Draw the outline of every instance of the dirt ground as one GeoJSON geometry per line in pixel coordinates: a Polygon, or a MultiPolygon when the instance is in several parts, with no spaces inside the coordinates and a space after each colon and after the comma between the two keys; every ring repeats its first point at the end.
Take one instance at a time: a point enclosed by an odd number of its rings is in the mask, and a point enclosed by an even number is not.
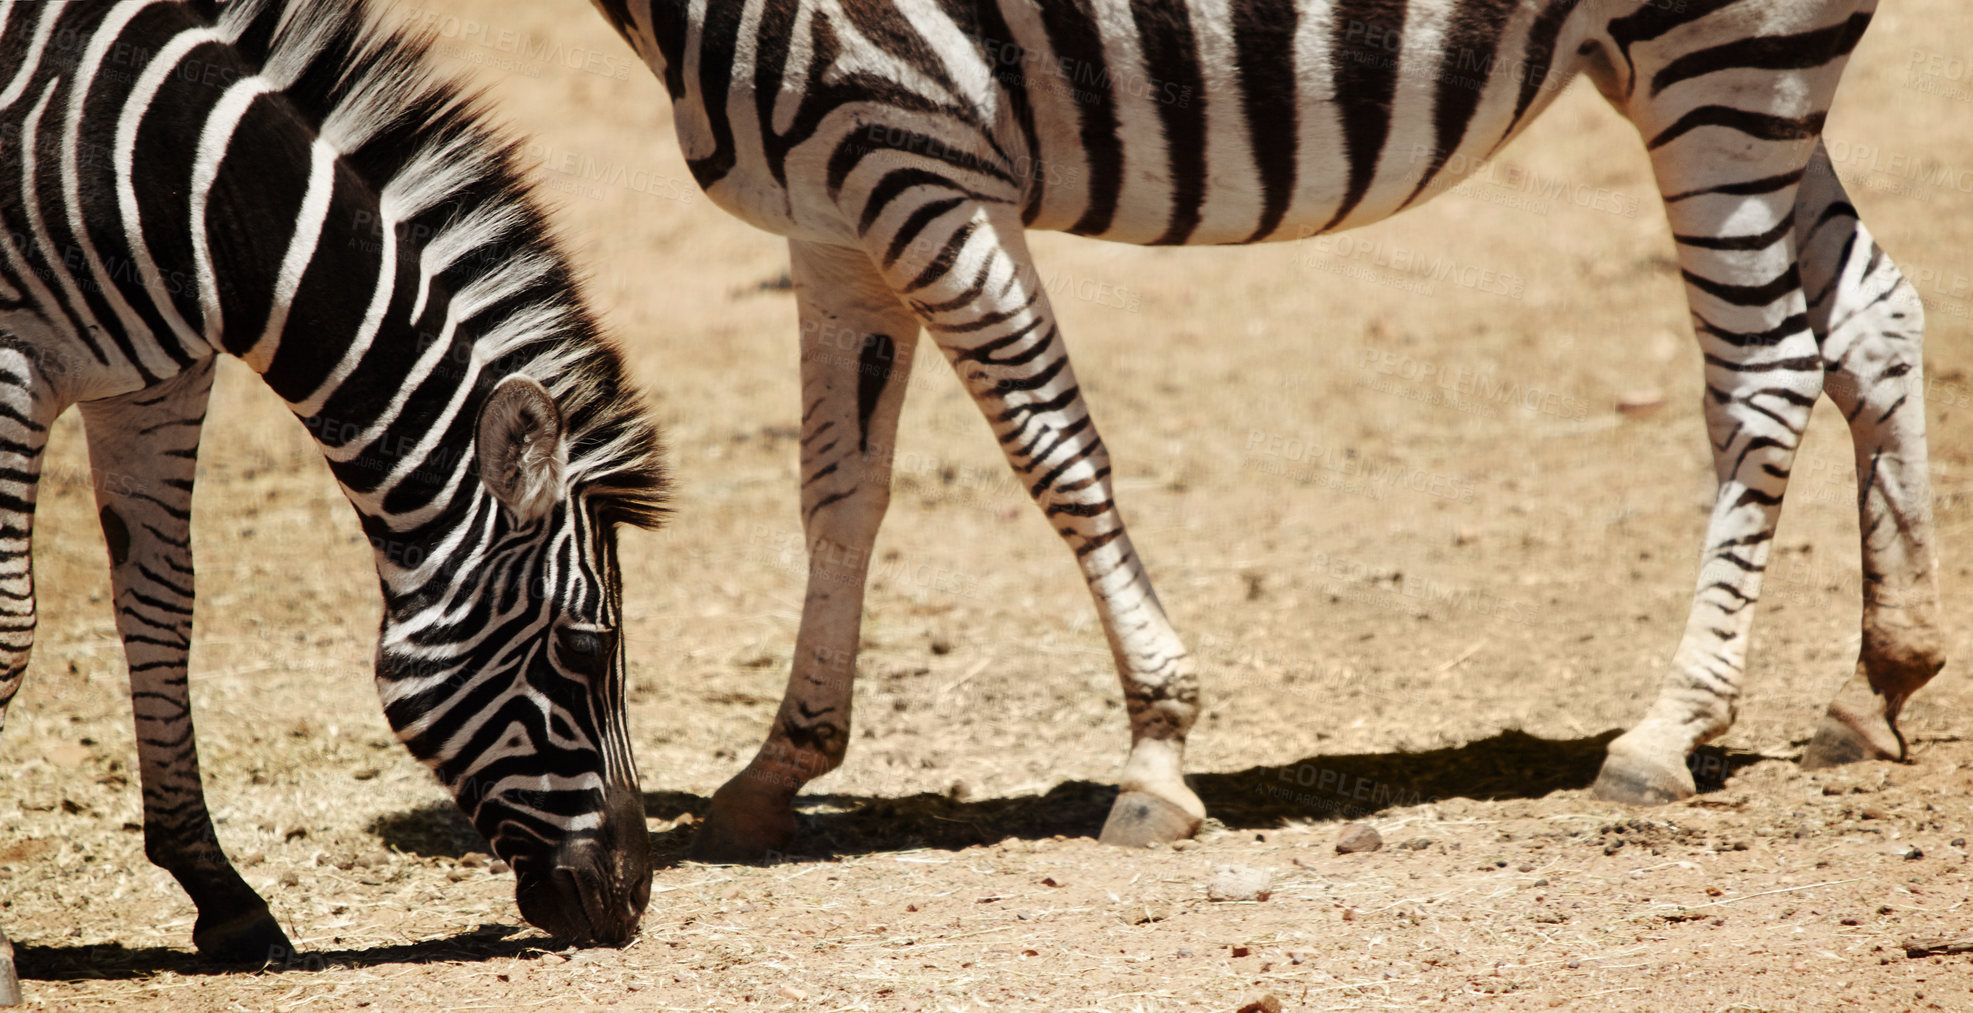
{"type": "MultiPolygon", "coordinates": [[[[1167,606],[1203,661],[1205,708],[1188,760],[1215,822],[1189,846],[1128,854],[1093,843],[1128,736],[1107,652],[1070,557],[1004,471],[983,423],[936,356],[921,356],[869,607],[849,763],[813,787],[796,853],[763,868],[683,862],[692,820],[764,733],[785,677],[803,586],[795,479],[796,349],[782,244],[719,213],[689,183],[659,87],[580,0],[437,0],[403,12],[438,28],[444,61],[486,82],[561,210],[562,228],[671,435],[677,515],[662,534],[625,533],[631,716],[659,868],[641,938],[623,950],[564,950],[520,922],[511,889],[441,790],[389,735],[368,679],[378,605],[368,549],[303,431],[244,367],[224,370],[203,457],[197,530],[201,598],[194,681],[207,782],[222,841],[306,954],[289,965],[243,973],[201,965],[189,948],[194,909],[168,876],[143,861],[130,716],[79,428],[72,413],[54,438],[39,520],[40,648],[0,747],[14,814],[0,844],[0,922],[18,945],[28,999],[45,1007],[146,1009],[1235,1010],[1265,991],[1291,1011],[1458,1007],[1769,1011],[1973,1009],[1973,955],[1906,957],[1905,939],[1973,933],[1967,839],[1973,806],[1973,692],[1955,663],[1907,711],[1916,762],[1806,775],[1793,762],[1859,649],[1854,482],[1841,420],[1825,405],[1805,445],[1768,578],[1739,726],[1702,757],[1707,791],[1689,804],[1632,812],[1587,797],[1603,743],[1642,712],[1682,629],[1712,482],[1699,411],[1699,362],[1640,142],[1587,88],[1572,89],[1490,172],[1402,218],[1341,238],[1244,250],[1144,250],[1047,235],[1034,244],[1120,476],[1120,497],[1167,606]],[[1267,899],[1211,901],[1207,882],[1223,864],[1268,872],[1267,899]],[[1380,830],[1384,850],[1343,856],[1332,847],[1346,818],[1380,830]],[[1392,266],[1420,259],[1455,269],[1437,282],[1392,266]],[[1653,391],[1661,410],[1618,414],[1618,400],[1653,391]]],[[[1927,297],[1931,414],[1950,651],[1973,658],[1966,537],[1973,508],[1973,11],[1955,0],[1887,0],[1857,54],[1828,127],[1832,155],[1874,230],[1927,297]]]]}

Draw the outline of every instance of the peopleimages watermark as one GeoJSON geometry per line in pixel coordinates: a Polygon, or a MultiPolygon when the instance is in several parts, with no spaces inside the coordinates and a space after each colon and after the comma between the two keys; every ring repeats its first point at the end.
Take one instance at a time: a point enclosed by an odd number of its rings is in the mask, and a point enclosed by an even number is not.
{"type": "Polygon", "coordinates": [[[1399,605],[1441,606],[1486,617],[1530,626],[1540,618],[1541,608],[1536,604],[1505,599],[1492,592],[1431,578],[1405,574],[1344,557],[1315,552],[1311,558],[1311,568],[1325,582],[1321,590],[1333,598],[1383,608],[1399,605]]]}
{"type": "Polygon", "coordinates": [[[537,37],[531,33],[499,27],[490,22],[428,10],[412,10],[406,14],[413,30],[429,32],[444,44],[462,47],[458,55],[468,62],[530,77],[539,77],[541,66],[556,66],[615,79],[630,77],[633,61],[619,53],[572,45],[553,37],[537,37]]]}
{"type": "Polygon", "coordinates": [[[1041,287],[1054,299],[1069,298],[1130,313],[1139,313],[1141,306],[1143,291],[1100,279],[1057,270],[1040,274],[1041,287]]]}
{"type": "Polygon", "coordinates": [[[1908,54],[1906,88],[1960,102],[1973,102],[1973,62],[1953,55],[1914,48],[1908,54]]]}
{"type": "Polygon", "coordinates": [[[1865,175],[1864,187],[1876,191],[1915,195],[1925,188],[1950,190],[1973,195],[1973,167],[1948,165],[1927,155],[1886,149],[1873,145],[1848,141],[1841,138],[1825,137],[1822,142],[1832,166],[1847,168],[1865,175]]]}
{"type": "Polygon", "coordinates": [[[1091,61],[1064,55],[1047,57],[1010,40],[980,36],[975,39],[978,50],[987,61],[993,74],[1003,80],[1031,73],[1045,82],[1045,75],[1052,75],[1062,87],[1067,97],[1081,103],[1110,101],[1113,96],[1129,97],[1180,108],[1188,107],[1194,96],[1192,86],[1151,77],[1139,64],[1124,65],[1107,61],[1091,61]]]}
{"type": "Polygon", "coordinates": [[[582,152],[533,142],[522,145],[521,156],[523,163],[539,166],[547,175],[546,186],[552,191],[565,192],[593,199],[601,199],[604,186],[692,205],[700,199],[700,192],[694,182],[644,167],[598,157],[582,152]]]}
{"type": "Polygon", "coordinates": [[[1571,421],[1582,421],[1590,415],[1590,403],[1579,397],[1465,366],[1446,366],[1401,352],[1375,348],[1363,348],[1359,365],[1365,375],[1358,380],[1359,386],[1469,412],[1510,406],[1571,421]]]}
{"type": "Polygon", "coordinates": [[[1440,796],[1428,796],[1413,788],[1364,775],[1303,762],[1294,766],[1278,768],[1276,785],[1262,780],[1256,782],[1253,792],[1276,800],[1327,812],[1372,811],[1387,808],[1432,804],[1441,801],[1440,796]]]}
{"type": "Polygon", "coordinates": [[[1294,478],[1305,483],[1317,483],[1332,489],[1383,499],[1391,489],[1402,489],[1448,500],[1471,502],[1476,496],[1475,484],[1471,479],[1434,472],[1402,464],[1372,465],[1347,450],[1341,450],[1293,435],[1250,428],[1245,446],[1248,461],[1241,468],[1294,478]]]}
{"type": "Polygon", "coordinates": [[[1427,193],[1451,192],[1545,217],[1553,206],[1561,205],[1634,219],[1644,206],[1636,195],[1586,182],[1541,174],[1509,162],[1491,160],[1475,155],[1463,155],[1422,143],[1411,147],[1411,165],[1422,167],[1441,160],[1439,171],[1427,187],[1427,193]]]}
{"type": "Polygon", "coordinates": [[[1527,284],[1521,276],[1487,267],[1462,263],[1444,254],[1429,254],[1361,235],[1320,233],[1314,226],[1304,226],[1297,236],[1298,265],[1397,288],[1423,295],[1432,295],[1434,284],[1443,284],[1510,299],[1522,299],[1527,284]]]}
{"type": "Polygon", "coordinates": [[[747,558],[814,579],[818,575],[837,584],[853,584],[858,573],[864,574],[865,587],[876,583],[918,588],[929,592],[973,599],[984,597],[979,574],[891,556],[873,560],[869,549],[855,549],[819,539],[810,544],[799,532],[788,532],[768,525],[754,524],[746,547],[747,558]]]}
{"type": "Polygon", "coordinates": [[[914,154],[968,171],[1034,181],[1047,187],[1056,188],[1074,185],[1081,172],[1057,163],[1048,163],[1030,155],[1012,155],[989,148],[977,151],[963,145],[977,140],[970,135],[961,143],[906,127],[883,122],[872,122],[844,140],[838,148],[839,153],[866,156],[882,152],[900,152],[914,154]]]}

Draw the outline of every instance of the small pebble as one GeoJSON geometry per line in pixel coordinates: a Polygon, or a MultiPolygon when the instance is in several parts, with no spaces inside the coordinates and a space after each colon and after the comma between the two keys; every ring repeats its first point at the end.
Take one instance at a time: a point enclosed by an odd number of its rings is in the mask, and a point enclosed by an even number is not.
{"type": "Polygon", "coordinates": [[[1343,854],[1377,851],[1383,847],[1382,837],[1375,829],[1363,824],[1354,823],[1343,826],[1335,847],[1336,853],[1343,854]]]}
{"type": "Polygon", "coordinates": [[[801,1001],[807,999],[807,994],[805,991],[786,984],[783,984],[778,987],[779,994],[786,998],[797,1001],[801,1001]]]}
{"type": "Polygon", "coordinates": [[[1196,846],[1196,841],[1189,839],[1180,839],[1171,843],[1171,847],[1173,851],[1181,852],[1189,850],[1196,846]]]}
{"type": "Polygon", "coordinates": [[[1281,1001],[1271,993],[1263,992],[1252,996],[1242,1005],[1234,1013],[1281,1013],[1282,1007],[1281,1001]]]}
{"type": "Polygon", "coordinates": [[[1270,894],[1271,875],[1268,871],[1243,866],[1225,865],[1216,868],[1208,882],[1207,894],[1210,901],[1243,901],[1266,900],[1270,894]]]}

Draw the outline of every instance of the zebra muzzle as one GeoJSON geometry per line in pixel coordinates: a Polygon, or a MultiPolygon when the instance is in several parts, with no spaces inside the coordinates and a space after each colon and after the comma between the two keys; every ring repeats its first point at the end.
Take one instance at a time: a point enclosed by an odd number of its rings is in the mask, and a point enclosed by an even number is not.
{"type": "Polygon", "coordinates": [[[608,790],[603,825],[597,832],[564,840],[546,855],[523,857],[513,862],[517,877],[516,900],[523,917],[531,924],[556,937],[576,943],[621,946],[632,940],[649,899],[651,871],[641,798],[634,789],[614,787],[608,790]]]}

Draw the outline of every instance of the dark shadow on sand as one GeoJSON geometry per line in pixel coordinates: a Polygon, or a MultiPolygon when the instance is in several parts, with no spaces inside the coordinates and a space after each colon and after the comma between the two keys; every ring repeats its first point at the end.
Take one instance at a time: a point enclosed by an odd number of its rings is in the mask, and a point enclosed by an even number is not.
{"type": "MultiPolygon", "coordinates": [[[[1486,800],[1538,798],[1559,790],[1588,788],[1598,771],[1607,743],[1619,733],[1614,729],[1593,737],[1552,741],[1509,730],[1466,745],[1422,752],[1315,756],[1290,764],[1189,777],[1213,818],[1233,830],[1267,830],[1288,822],[1364,818],[1383,810],[1458,797],[1486,800]]],[[[798,797],[801,826],[791,851],[776,858],[802,860],[923,848],[954,850],[1009,838],[1095,837],[1117,791],[1110,785],[1071,780],[1041,795],[963,801],[931,793],[894,798],[818,793],[798,797]]],[[[270,972],[529,957],[560,946],[531,928],[489,923],[444,939],[360,949],[324,949],[279,958],[267,965],[270,972]]],[[[21,944],[15,947],[21,978],[42,981],[141,978],[168,971],[188,975],[231,973],[253,969],[204,961],[188,948],[21,944]]],[[[418,855],[455,857],[486,851],[486,844],[455,807],[442,802],[380,817],[368,829],[386,846],[418,855]]],[[[647,816],[670,823],[689,813],[695,820],[649,837],[656,869],[679,865],[709,799],[673,790],[645,793],[647,816]]],[[[1765,759],[1758,754],[1705,747],[1690,762],[1702,792],[1717,790],[1740,769],[1765,759]]]]}
{"type": "MultiPolygon", "coordinates": [[[[1551,741],[1511,730],[1463,745],[1421,752],[1314,756],[1291,764],[1188,777],[1212,817],[1233,830],[1266,830],[1290,821],[1362,818],[1386,809],[1457,797],[1485,800],[1538,798],[1558,790],[1587,788],[1594,781],[1609,741],[1620,732],[1614,729],[1592,737],[1551,741]]],[[[1096,837],[1115,796],[1115,786],[1070,780],[1041,795],[961,801],[935,793],[886,798],[810,791],[796,799],[802,826],[785,859],[806,859],[922,848],[953,850],[1008,838],[1096,837]]],[[[391,847],[418,854],[456,857],[486,846],[454,807],[437,804],[380,818],[369,829],[391,847]]],[[[1706,747],[1690,761],[1702,792],[1715,790],[1738,769],[1760,760],[1760,755],[1706,747]]],[[[686,814],[703,819],[710,801],[702,795],[655,790],[644,795],[647,816],[669,822],[686,814]]],[[[682,861],[696,827],[689,823],[650,836],[656,868],[670,868],[682,861]]]]}
{"type": "Polygon", "coordinates": [[[128,948],[119,944],[89,945],[62,945],[14,944],[18,977],[24,980],[69,981],[147,978],[165,972],[194,976],[248,972],[275,973],[308,972],[389,964],[416,964],[508,958],[529,958],[566,947],[549,937],[524,926],[488,923],[448,938],[359,949],[337,948],[274,955],[265,966],[208,961],[189,948],[161,947],[128,948]]]}

